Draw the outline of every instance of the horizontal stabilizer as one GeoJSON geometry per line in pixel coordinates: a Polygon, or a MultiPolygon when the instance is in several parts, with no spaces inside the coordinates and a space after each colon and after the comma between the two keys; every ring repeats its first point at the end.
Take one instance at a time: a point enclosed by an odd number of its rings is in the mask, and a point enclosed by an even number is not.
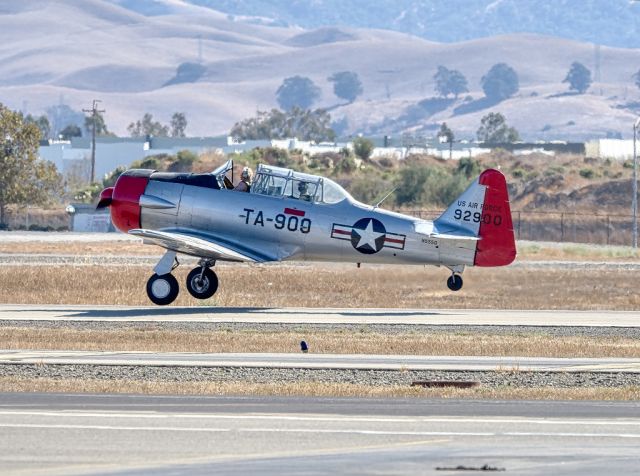
{"type": "Polygon", "coordinates": [[[481,237],[475,236],[456,235],[452,234],[444,234],[436,233],[427,236],[435,239],[448,240],[472,241],[474,242],[481,240],[481,237]]]}
{"type": "Polygon", "coordinates": [[[458,240],[477,241],[481,239],[479,236],[472,235],[464,230],[454,230],[442,232],[436,231],[432,222],[424,221],[425,222],[420,222],[415,225],[414,229],[416,233],[423,235],[429,238],[447,240],[458,240]]]}

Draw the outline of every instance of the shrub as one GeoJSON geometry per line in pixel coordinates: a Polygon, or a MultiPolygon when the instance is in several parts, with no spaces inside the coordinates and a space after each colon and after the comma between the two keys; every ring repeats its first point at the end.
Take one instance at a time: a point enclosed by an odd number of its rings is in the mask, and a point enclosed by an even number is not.
{"type": "MultiPolygon", "coordinates": [[[[349,189],[354,198],[368,204],[373,204],[383,198],[385,194],[389,192],[393,187],[391,183],[379,177],[364,176],[354,179],[351,183],[349,189]]],[[[389,197],[385,203],[390,202],[392,197],[389,197]]]]}
{"type": "Polygon", "coordinates": [[[383,157],[378,160],[378,163],[381,167],[386,168],[392,168],[396,165],[397,161],[395,159],[388,157],[383,157]]]}
{"type": "Polygon", "coordinates": [[[456,174],[452,175],[443,169],[432,167],[422,164],[413,163],[405,166],[399,173],[397,180],[396,202],[400,205],[431,204],[441,206],[447,206],[463,192],[469,182],[463,174],[456,174]]]}
{"type": "Polygon", "coordinates": [[[174,160],[168,166],[167,170],[171,172],[191,172],[193,165],[198,159],[198,155],[188,150],[182,150],[177,153],[174,160]]]}
{"type": "Polygon", "coordinates": [[[581,170],[580,168],[579,175],[582,177],[587,179],[591,179],[594,178],[595,174],[594,170],[590,168],[582,168],[581,170]]]}
{"type": "Polygon", "coordinates": [[[347,154],[348,155],[342,155],[342,157],[335,165],[334,169],[336,174],[349,174],[353,172],[357,169],[357,165],[353,157],[347,154]]]}

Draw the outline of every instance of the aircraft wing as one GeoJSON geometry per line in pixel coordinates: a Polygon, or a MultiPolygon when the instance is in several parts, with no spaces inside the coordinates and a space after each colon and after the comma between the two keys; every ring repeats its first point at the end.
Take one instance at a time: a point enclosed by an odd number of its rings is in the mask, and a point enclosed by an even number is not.
{"type": "Polygon", "coordinates": [[[271,261],[272,257],[266,256],[256,251],[235,249],[233,248],[240,248],[227,244],[219,243],[209,237],[205,238],[183,232],[165,231],[158,231],[146,229],[132,229],[128,233],[143,238],[144,244],[154,244],[164,248],[199,257],[225,261],[244,262],[258,262],[271,261]]]}

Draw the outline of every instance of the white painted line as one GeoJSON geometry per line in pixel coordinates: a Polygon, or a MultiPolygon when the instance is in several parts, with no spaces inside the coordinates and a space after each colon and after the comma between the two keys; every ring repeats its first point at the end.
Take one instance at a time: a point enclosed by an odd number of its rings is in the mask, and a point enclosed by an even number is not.
{"type": "Polygon", "coordinates": [[[415,431],[395,431],[361,430],[309,429],[257,428],[236,429],[226,428],[195,428],[173,427],[146,427],[124,426],[90,425],[77,425],[27,424],[10,424],[0,424],[0,428],[64,429],[69,429],[119,431],[153,431],[174,432],[227,433],[231,432],[246,433],[300,433],[347,434],[393,436],[459,436],[463,437],[474,436],[501,437],[555,437],[564,438],[568,437],[577,438],[640,438],[640,433],[576,433],[561,432],[557,433],[549,432],[461,432],[415,431]]]}
{"type": "Polygon", "coordinates": [[[180,419],[191,420],[245,420],[292,421],[327,422],[345,422],[416,423],[467,423],[557,425],[612,426],[640,426],[640,418],[630,419],[582,419],[576,420],[564,418],[560,419],[548,418],[508,418],[500,417],[492,418],[484,417],[480,418],[474,417],[390,417],[326,416],[315,416],[256,414],[241,415],[221,414],[170,413],[130,412],[125,413],[107,412],[62,411],[58,412],[51,411],[21,410],[0,410],[0,415],[13,416],[39,416],[65,418],[81,418],[85,417],[98,418],[135,418],[155,420],[180,419]]]}

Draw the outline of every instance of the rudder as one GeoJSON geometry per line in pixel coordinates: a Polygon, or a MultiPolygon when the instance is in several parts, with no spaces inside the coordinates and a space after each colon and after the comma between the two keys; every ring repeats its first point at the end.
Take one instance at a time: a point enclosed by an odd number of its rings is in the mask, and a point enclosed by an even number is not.
{"type": "Polygon", "coordinates": [[[479,232],[480,239],[477,245],[474,265],[484,267],[504,266],[513,262],[516,256],[516,250],[514,233],[507,186],[505,177],[500,171],[493,169],[488,169],[479,176],[479,184],[486,186],[483,208],[483,212],[479,232]]]}
{"type": "Polygon", "coordinates": [[[434,223],[439,233],[463,236],[478,237],[473,265],[484,267],[504,266],[510,264],[515,259],[516,253],[515,241],[507,186],[505,177],[499,170],[489,169],[483,172],[464,192],[434,223]]]}

